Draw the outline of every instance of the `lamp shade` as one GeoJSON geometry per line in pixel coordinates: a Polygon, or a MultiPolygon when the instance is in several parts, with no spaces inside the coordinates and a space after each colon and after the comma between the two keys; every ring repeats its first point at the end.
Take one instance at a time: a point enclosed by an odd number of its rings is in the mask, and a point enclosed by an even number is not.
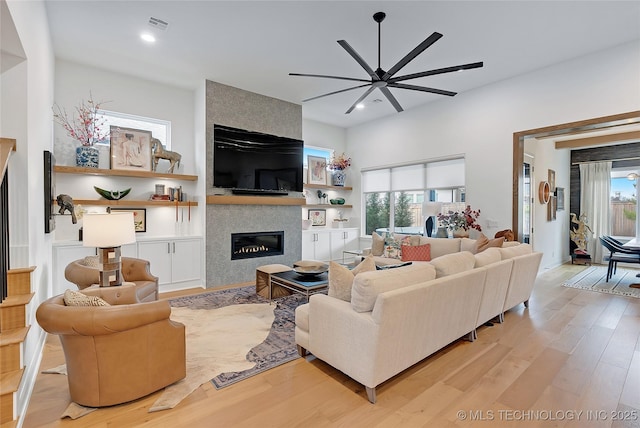
{"type": "Polygon", "coordinates": [[[440,213],[442,212],[442,203],[438,202],[424,202],[423,207],[423,216],[428,217],[435,216],[440,213]]]}
{"type": "Polygon", "coordinates": [[[83,218],[83,246],[95,247],[102,248],[117,247],[122,245],[136,242],[134,221],[132,212],[123,212],[119,213],[84,214],[83,218]]]}

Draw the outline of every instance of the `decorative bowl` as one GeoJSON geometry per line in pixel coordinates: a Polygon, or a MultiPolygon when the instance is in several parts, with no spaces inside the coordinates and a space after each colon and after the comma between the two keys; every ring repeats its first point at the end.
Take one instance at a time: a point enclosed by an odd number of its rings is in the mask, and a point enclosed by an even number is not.
{"type": "Polygon", "coordinates": [[[106,199],[111,200],[118,200],[128,195],[131,190],[131,188],[125,189],[126,190],[115,191],[111,191],[99,188],[95,186],[94,187],[95,191],[100,195],[106,199]]]}
{"type": "Polygon", "coordinates": [[[294,263],[293,269],[297,274],[305,276],[313,276],[318,275],[324,273],[328,271],[328,264],[318,261],[304,260],[294,263]]]}
{"type": "Polygon", "coordinates": [[[342,205],[345,203],[345,199],[343,198],[337,198],[333,199],[330,199],[330,204],[335,205],[342,205]]]}

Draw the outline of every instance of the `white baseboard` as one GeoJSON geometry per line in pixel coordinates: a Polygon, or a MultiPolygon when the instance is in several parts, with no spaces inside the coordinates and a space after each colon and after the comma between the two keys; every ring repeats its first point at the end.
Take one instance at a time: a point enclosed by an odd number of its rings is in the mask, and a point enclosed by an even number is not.
{"type": "Polygon", "coordinates": [[[47,335],[48,334],[41,329],[30,329],[30,331],[39,331],[41,336],[36,339],[36,354],[29,365],[25,367],[21,384],[21,386],[18,391],[16,413],[18,417],[16,428],[22,428],[26,414],[35,385],[42,359],[44,346],[47,335]]]}

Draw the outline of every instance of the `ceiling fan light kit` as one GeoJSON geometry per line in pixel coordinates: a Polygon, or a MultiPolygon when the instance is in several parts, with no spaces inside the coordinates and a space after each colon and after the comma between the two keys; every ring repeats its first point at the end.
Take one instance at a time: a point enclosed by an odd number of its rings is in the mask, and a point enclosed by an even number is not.
{"type": "Polygon", "coordinates": [[[363,82],[363,84],[324,94],[303,100],[305,102],[356,89],[368,87],[365,91],[350,107],[344,114],[350,114],[374,89],[379,89],[386,98],[398,112],[402,112],[403,108],[388,88],[394,88],[425,92],[448,96],[455,96],[456,92],[422,86],[400,83],[407,80],[452,72],[483,67],[483,62],[465,64],[394,77],[398,72],[425,50],[441,38],[442,34],[434,32],[387,71],[381,69],[381,53],[380,49],[381,31],[381,23],[387,15],[383,12],[376,12],[373,16],[374,21],[378,23],[378,68],[374,71],[368,64],[344,39],[336,42],[369,74],[370,80],[339,76],[315,74],[288,73],[292,76],[324,78],[359,82],[363,82]]]}

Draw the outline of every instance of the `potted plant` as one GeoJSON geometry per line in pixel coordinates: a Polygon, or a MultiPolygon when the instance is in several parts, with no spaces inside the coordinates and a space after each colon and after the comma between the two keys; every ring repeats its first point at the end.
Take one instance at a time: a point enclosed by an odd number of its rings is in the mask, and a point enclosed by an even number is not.
{"type": "Polygon", "coordinates": [[[437,216],[440,223],[444,227],[456,237],[469,237],[469,229],[474,229],[478,231],[482,231],[481,226],[476,221],[480,214],[480,210],[472,210],[469,204],[462,212],[448,210],[448,213],[439,213],[437,216]]]}
{"type": "Polygon", "coordinates": [[[65,109],[56,104],[53,107],[53,117],[56,122],[61,125],[70,137],[81,143],[80,147],[76,147],[76,165],[82,167],[89,167],[98,168],[99,151],[93,147],[95,143],[109,137],[109,129],[104,120],[98,113],[102,103],[93,101],[91,93],[87,101],[82,101],[75,109],[75,114],[69,115],[65,109]]]}
{"type": "Polygon", "coordinates": [[[328,168],[332,171],[332,184],[335,186],[345,186],[346,174],[345,170],[351,165],[351,158],[346,156],[345,152],[336,156],[334,152],[328,164],[328,168]]]}

